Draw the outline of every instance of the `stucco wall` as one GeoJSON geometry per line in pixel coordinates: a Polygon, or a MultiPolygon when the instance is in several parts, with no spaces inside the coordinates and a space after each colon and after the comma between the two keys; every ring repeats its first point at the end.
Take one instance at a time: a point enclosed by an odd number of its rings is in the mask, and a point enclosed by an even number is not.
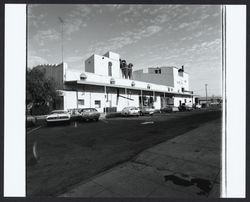
{"type": "Polygon", "coordinates": [[[161,74],[155,74],[155,71],[153,71],[157,68],[148,68],[148,71],[140,70],[134,71],[133,74],[133,79],[140,81],[148,82],[156,84],[169,86],[174,87],[173,70],[173,68],[169,67],[161,67],[161,74]]]}
{"type": "Polygon", "coordinates": [[[95,66],[94,61],[94,55],[92,55],[92,56],[85,60],[85,66],[83,70],[87,72],[95,73],[94,72],[94,64],[95,66]]]}
{"type": "Polygon", "coordinates": [[[175,91],[178,92],[183,92],[181,91],[183,86],[185,90],[189,90],[189,75],[187,73],[183,72],[183,76],[180,76],[178,72],[178,69],[174,69],[174,81],[175,91]]]}
{"type": "Polygon", "coordinates": [[[49,64],[39,65],[34,68],[39,68],[44,70],[46,79],[47,78],[53,78],[56,83],[57,83],[57,87],[58,89],[62,89],[63,87],[63,80],[66,79],[66,75],[65,73],[67,68],[67,64],[66,63],[63,63],[59,64],[49,64]]]}
{"type": "MultiPolygon", "coordinates": [[[[121,111],[124,107],[131,106],[139,107],[140,106],[139,99],[140,94],[131,94],[128,92],[127,94],[121,91],[120,96],[117,96],[117,93],[113,92],[108,92],[108,95],[103,92],[99,92],[99,93],[95,92],[73,91],[63,91],[64,97],[64,109],[66,110],[74,108],[96,108],[100,113],[104,112],[104,108],[107,107],[117,107],[117,111],[121,111]],[[77,107],[77,92],[78,94],[78,100],[83,98],[84,102],[84,105],[80,105],[79,102],[77,107]],[[95,100],[101,100],[101,105],[99,109],[95,104],[95,100]],[[128,98],[130,99],[125,99],[128,98]]],[[[156,96],[156,98],[154,104],[155,109],[160,109],[161,107],[161,101],[160,96],[156,96]]]]}

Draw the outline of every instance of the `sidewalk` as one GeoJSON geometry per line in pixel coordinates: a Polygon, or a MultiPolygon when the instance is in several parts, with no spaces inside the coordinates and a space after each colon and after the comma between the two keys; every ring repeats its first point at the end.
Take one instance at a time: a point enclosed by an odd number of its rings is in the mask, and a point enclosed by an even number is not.
{"type": "Polygon", "coordinates": [[[155,146],[142,152],[132,160],[111,169],[94,177],[90,180],[79,185],[69,192],[62,195],[64,197],[161,197],[184,198],[211,198],[220,196],[221,154],[221,123],[216,120],[168,141],[155,146]]]}

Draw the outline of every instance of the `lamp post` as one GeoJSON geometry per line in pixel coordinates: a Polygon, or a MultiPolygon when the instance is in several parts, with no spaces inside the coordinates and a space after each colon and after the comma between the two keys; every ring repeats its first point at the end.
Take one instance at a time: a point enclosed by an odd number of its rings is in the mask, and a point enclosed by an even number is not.
{"type": "Polygon", "coordinates": [[[207,88],[208,84],[205,84],[205,88],[206,96],[206,106],[207,108],[208,104],[207,101],[208,103],[207,96],[207,88]]]}
{"type": "Polygon", "coordinates": [[[60,17],[58,17],[61,24],[61,31],[62,41],[61,45],[62,55],[62,64],[63,62],[63,50],[64,52],[63,47],[64,49],[63,44],[63,39],[64,41],[63,34],[64,29],[63,31],[64,22],[62,18],[60,17]]]}

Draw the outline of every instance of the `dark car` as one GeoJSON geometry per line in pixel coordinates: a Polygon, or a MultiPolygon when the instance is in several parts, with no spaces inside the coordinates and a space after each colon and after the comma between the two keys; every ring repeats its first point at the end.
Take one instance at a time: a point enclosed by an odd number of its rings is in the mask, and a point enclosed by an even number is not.
{"type": "Polygon", "coordinates": [[[174,106],[169,105],[167,106],[166,106],[160,109],[160,112],[163,113],[168,113],[175,112],[179,111],[179,108],[174,106]]]}
{"type": "Polygon", "coordinates": [[[81,119],[81,114],[80,116],[79,109],[78,108],[74,108],[72,109],[68,109],[68,112],[71,116],[71,120],[73,121],[81,119]]]}
{"type": "Polygon", "coordinates": [[[192,111],[194,108],[185,104],[184,102],[182,105],[178,107],[179,109],[179,111],[192,111]]]}
{"type": "Polygon", "coordinates": [[[94,108],[82,108],[84,109],[80,109],[79,112],[81,119],[82,120],[87,121],[91,120],[94,121],[98,121],[100,117],[100,113],[94,108]]]}

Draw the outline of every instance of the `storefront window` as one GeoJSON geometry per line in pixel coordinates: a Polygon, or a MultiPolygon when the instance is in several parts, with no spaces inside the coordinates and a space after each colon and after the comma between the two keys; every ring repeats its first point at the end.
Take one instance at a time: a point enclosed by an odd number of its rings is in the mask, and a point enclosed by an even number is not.
{"type": "Polygon", "coordinates": [[[85,104],[84,99],[78,99],[78,105],[84,105],[85,104]]]}
{"type": "Polygon", "coordinates": [[[99,100],[95,100],[95,108],[101,108],[101,101],[99,100]]]}

